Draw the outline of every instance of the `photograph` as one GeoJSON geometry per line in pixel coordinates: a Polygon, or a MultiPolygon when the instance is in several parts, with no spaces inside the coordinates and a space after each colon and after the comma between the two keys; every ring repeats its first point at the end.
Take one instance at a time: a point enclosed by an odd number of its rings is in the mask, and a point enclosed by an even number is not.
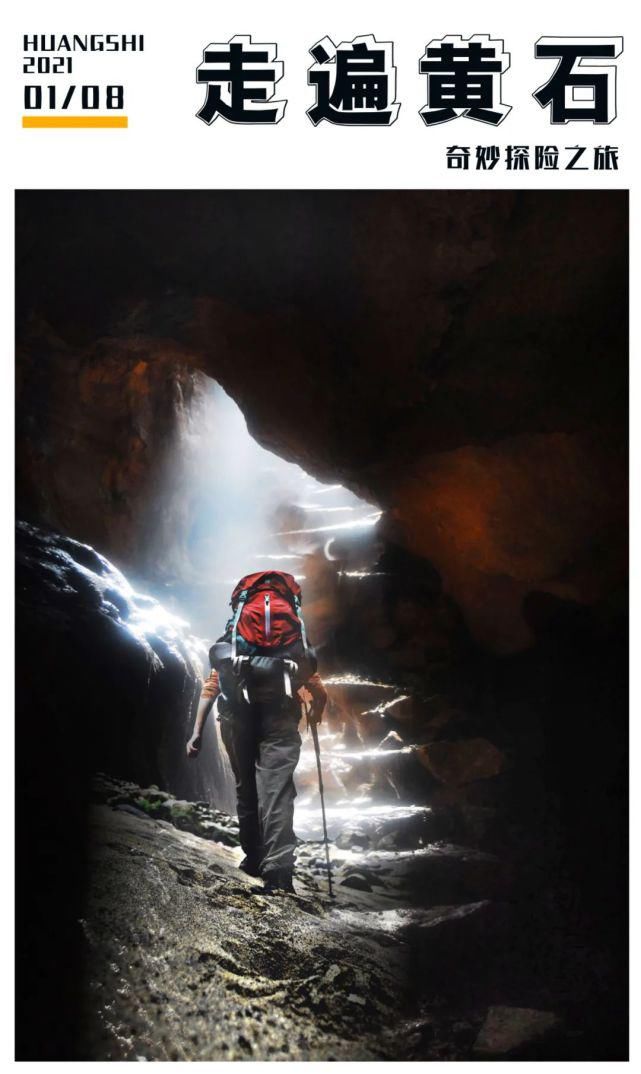
{"type": "MultiPolygon", "coordinates": [[[[134,97],[129,130],[22,130],[26,158],[15,184],[15,425],[15,589],[15,1058],[20,1061],[408,1062],[628,1060],[628,905],[629,181],[615,173],[470,171],[474,140],[519,143],[519,95],[502,56],[502,112],[451,117],[437,92],[412,116],[402,49],[397,87],[352,89],[351,103],[404,124],[418,143],[441,138],[422,189],[411,180],[383,188],[351,154],[366,140],[385,158],[395,130],[348,130],[339,78],[346,27],[311,49],[305,137],[327,161],[337,145],[334,181],[296,185],[296,169],[261,180],[261,147],[294,136],[297,101],[281,107],[297,77],[290,39],[276,56],[261,38],[227,36],[229,101],[214,87],[221,19],[201,14],[201,34],[192,35],[192,129],[210,155],[183,161],[191,181],[153,189],[133,120],[148,98],[134,97]],[[247,96],[259,111],[275,88],[234,91],[234,64],[249,41],[257,63],[288,63],[267,122],[242,128],[247,96]],[[242,190],[214,148],[234,145],[255,164],[242,190]],[[70,144],[86,163],[56,172],[54,152],[70,144]],[[119,166],[107,174],[98,163],[107,137],[119,166]],[[334,93],[322,104],[329,65],[338,72],[334,93]],[[119,154],[130,137],[131,169],[119,154]]],[[[551,112],[562,66],[540,101],[528,97],[540,144],[584,141],[615,161],[613,99],[580,128],[551,112]]],[[[369,20],[361,8],[352,54],[361,59],[394,33],[394,12],[369,20]]],[[[140,46],[124,59],[149,92],[140,46]]],[[[415,45],[430,70],[429,26],[415,45]]],[[[505,35],[514,71],[526,61],[505,35]]],[[[556,32],[549,7],[537,34],[556,32]]],[[[41,9],[29,30],[49,29],[41,9]]],[[[83,64],[117,63],[105,52],[83,64]]],[[[168,139],[162,159],[180,153],[168,139]]]]}

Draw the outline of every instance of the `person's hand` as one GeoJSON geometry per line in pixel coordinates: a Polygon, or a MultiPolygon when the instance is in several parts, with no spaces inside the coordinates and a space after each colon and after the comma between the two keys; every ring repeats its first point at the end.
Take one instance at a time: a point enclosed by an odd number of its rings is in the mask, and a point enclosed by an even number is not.
{"type": "Polygon", "coordinates": [[[188,758],[192,759],[197,757],[200,751],[201,745],[201,739],[200,735],[194,734],[187,744],[186,749],[188,758]]]}

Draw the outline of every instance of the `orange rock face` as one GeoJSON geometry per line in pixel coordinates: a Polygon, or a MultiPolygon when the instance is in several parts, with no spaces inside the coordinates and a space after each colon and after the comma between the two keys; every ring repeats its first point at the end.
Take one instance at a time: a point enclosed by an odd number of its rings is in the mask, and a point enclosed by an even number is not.
{"type": "Polygon", "coordinates": [[[622,551],[626,534],[625,485],[608,479],[608,472],[615,473],[615,464],[596,436],[550,433],[508,438],[490,447],[467,447],[422,458],[398,483],[393,511],[412,551],[438,565],[450,594],[467,612],[467,621],[474,634],[498,652],[525,647],[532,639],[523,614],[523,600],[534,589],[591,605],[624,582],[622,551]],[[592,552],[601,550],[596,562],[592,552]]]}
{"type": "Polygon", "coordinates": [[[422,765],[440,782],[456,787],[482,779],[488,779],[500,774],[505,769],[505,759],[499,750],[488,740],[477,738],[451,742],[442,740],[417,749],[417,755],[422,765]]]}
{"type": "Polygon", "coordinates": [[[149,573],[181,570],[182,547],[188,526],[188,490],[180,487],[179,475],[188,440],[190,413],[198,399],[198,374],[186,364],[181,351],[172,344],[134,340],[100,341],[83,351],[68,349],[52,337],[39,340],[36,353],[28,352],[20,359],[22,383],[18,399],[18,447],[17,472],[21,513],[77,537],[112,555],[120,565],[149,573]]]}

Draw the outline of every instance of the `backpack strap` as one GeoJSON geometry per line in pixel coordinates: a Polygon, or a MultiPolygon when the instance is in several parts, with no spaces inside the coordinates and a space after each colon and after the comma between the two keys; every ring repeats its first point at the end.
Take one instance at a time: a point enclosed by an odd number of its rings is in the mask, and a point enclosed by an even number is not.
{"type": "Polygon", "coordinates": [[[292,698],[292,678],[298,670],[298,664],[293,660],[286,658],[283,662],[283,670],[285,694],[288,698],[292,698]]]}
{"type": "Polygon", "coordinates": [[[308,646],[306,630],[301,610],[301,600],[297,595],[294,599],[295,611],[300,622],[301,632],[301,638],[306,656],[308,652],[308,646]]]}
{"type": "Polygon", "coordinates": [[[248,590],[243,590],[240,595],[232,625],[231,641],[232,651],[232,661],[235,661],[236,657],[237,639],[237,627],[243,607],[248,595],[248,590]]]}

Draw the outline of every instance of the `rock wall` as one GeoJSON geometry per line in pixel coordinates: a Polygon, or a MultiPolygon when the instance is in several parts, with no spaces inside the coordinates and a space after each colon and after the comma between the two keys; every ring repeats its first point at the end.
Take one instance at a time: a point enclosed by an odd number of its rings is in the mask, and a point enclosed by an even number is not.
{"type": "Polygon", "coordinates": [[[89,849],[88,810],[93,772],[103,770],[171,788],[174,793],[232,808],[232,783],[213,720],[207,726],[202,759],[196,766],[185,757],[185,745],[199,691],[203,649],[179,621],[154,600],[135,592],[121,572],[88,545],[20,523],[17,530],[16,621],[16,977],[19,1053],[42,1058],[72,1058],[71,1027],[76,1025],[84,987],[84,949],[80,929],[85,907],[89,849]]]}
{"type": "MultiPolygon", "coordinates": [[[[324,478],[337,479],[386,509],[390,533],[400,544],[432,562],[479,643],[496,652],[520,651],[533,641],[523,604],[530,592],[541,591],[594,607],[625,585],[626,451],[627,198],[624,192],[411,192],[23,192],[18,199],[19,338],[23,348],[24,396],[19,408],[33,423],[20,433],[19,498],[34,521],[46,520],[68,529],[92,526],[104,551],[140,560],[149,522],[129,509],[148,491],[156,434],[169,448],[178,419],[166,410],[182,411],[188,364],[217,379],[240,404],[259,442],[324,478]],[[65,444],[63,434],[82,426],[72,395],[93,423],[95,411],[134,415],[108,452],[87,444],[87,431],[65,444]],[[59,433],[43,452],[38,425],[57,413],[59,433]],[[100,476],[90,490],[78,470],[98,455],[100,476]],[[79,387],[68,393],[62,362],[81,373],[79,387]],[[43,333],[61,340],[58,358],[41,345],[43,333]],[[61,458],[73,454],[56,478],[61,458]]],[[[164,505],[170,526],[180,529],[180,507],[164,505]]]]}
{"type": "Polygon", "coordinates": [[[206,646],[188,633],[187,626],[153,599],[135,592],[123,575],[91,547],[23,523],[17,529],[17,696],[18,766],[22,776],[20,794],[42,799],[49,783],[59,784],[59,769],[75,772],[70,792],[82,794],[82,783],[96,771],[118,772],[123,778],[158,784],[192,800],[206,797],[216,806],[229,809],[234,804],[230,772],[213,719],[207,724],[202,763],[190,764],[185,755],[206,662],[206,646]]]}
{"type": "Polygon", "coordinates": [[[18,515],[80,539],[112,556],[121,567],[161,583],[164,579],[190,576],[185,544],[191,520],[189,481],[184,478],[192,462],[194,430],[202,400],[204,377],[187,364],[185,353],[170,340],[149,342],[141,339],[98,339],[86,347],[74,348],[42,326],[23,341],[18,360],[17,469],[18,515]]]}

